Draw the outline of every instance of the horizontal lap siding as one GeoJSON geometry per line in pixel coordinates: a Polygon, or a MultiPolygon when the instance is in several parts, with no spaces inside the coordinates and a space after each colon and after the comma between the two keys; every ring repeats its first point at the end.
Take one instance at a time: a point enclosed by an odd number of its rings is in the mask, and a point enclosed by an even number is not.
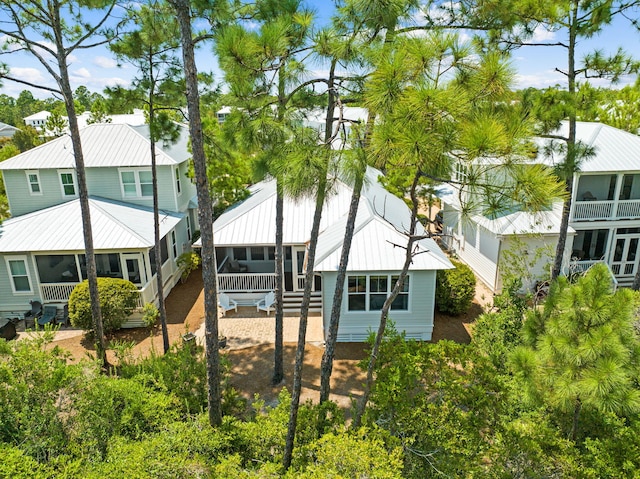
{"type": "Polygon", "coordinates": [[[14,294],[10,283],[11,279],[7,267],[5,255],[0,256],[0,317],[15,317],[14,312],[19,312],[23,313],[31,309],[29,300],[41,300],[37,280],[37,274],[35,270],[32,256],[28,254],[12,254],[8,256],[26,256],[26,264],[29,272],[32,291],[31,293],[18,294],[14,294]]]}
{"type": "MultiPolygon", "coordinates": [[[[409,311],[390,311],[389,319],[394,322],[396,328],[399,332],[404,331],[408,338],[430,340],[433,328],[435,289],[435,271],[418,271],[410,273],[410,298],[409,311]]],[[[345,287],[342,304],[341,315],[338,337],[338,342],[361,342],[366,340],[370,331],[377,331],[380,320],[380,311],[354,312],[347,311],[347,291],[345,287]]],[[[323,317],[325,336],[329,325],[333,295],[336,283],[337,273],[323,273],[323,317]]],[[[351,274],[369,275],[389,274],[389,272],[355,272],[351,274]]],[[[399,272],[391,272],[392,275],[399,272]]]]}
{"type": "Polygon", "coordinates": [[[71,198],[63,198],[60,180],[57,170],[37,170],[39,176],[42,195],[31,195],[25,171],[13,170],[7,170],[3,171],[5,183],[6,193],[10,203],[10,207],[12,216],[18,216],[35,211],[60,204],[69,200],[71,198]]]}

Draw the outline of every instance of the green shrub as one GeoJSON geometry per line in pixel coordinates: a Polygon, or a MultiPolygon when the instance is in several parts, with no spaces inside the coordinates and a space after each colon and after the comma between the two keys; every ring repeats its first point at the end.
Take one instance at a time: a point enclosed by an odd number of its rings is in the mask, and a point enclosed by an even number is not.
{"type": "Polygon", "coordinates": [[[143,307],[143,313],[142,320],[145,326],[150,328],[155,325],[159,317],[159,311],[155,304],[147,302],[143,307]]]}
{"type": "MultiPolygon", "coordinates": [[[[129,281],[117,278],[98,278],[98,287],[104,332],[107,333],[119,329],[125,321],[132,313],[137,305],[138,293],[136,286],[129,281]]],[[[77,285],[72,292],[69,299],[69,317],[73,326],[89,331],[94,329],[89,292],[88,281],[86,280],[77,285]]]]}
{"type": "Polygon", "coordinates": [[[189,275],[200,266],[201,262],[200,256],[196,253],[192,251],[188,251],[183,253],[177,258],[176,263],[178,267],[182,270],[181,281],[184,282],[188,279],[189,275]]]}
{"type": "Polygon", "coordinates": [[[440,312],[456,315],[463,313],[469,310],[475,293],[476,277],[467,265],[452,259],[455,269],[443,270],[437,271],[436,292],[436,306],[440,312]]]}

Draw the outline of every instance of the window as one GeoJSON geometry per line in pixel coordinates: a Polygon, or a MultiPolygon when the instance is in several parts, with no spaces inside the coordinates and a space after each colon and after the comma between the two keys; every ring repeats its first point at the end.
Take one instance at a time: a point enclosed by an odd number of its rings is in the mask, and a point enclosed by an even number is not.
{"type": "MultiPolygon", "coordinates": [[[[347,280],[348,308],[349,311],[377,311],[381,310],[388,296],[389,296],[399,277],[398,275],[372,275],[370,276],[348,276],[347,280]]],[[[409,307],[409,276],[406,276],[402,289],[391,305],[391,310],[400,311],[408,311],[409,307]]]]}
{"type": "Polygon", "coordinates": [[[178,252],[177,247],[176,236],[175,231],[171,231],[171,245],[173,253],[173,257],[176,258],[178,257],[178,252]]]}
{"type": "Polygon", "coordinates": [[[152,171],[144,169],[139,170],[131,169],[121,170],[120,172],[122,195],[126,198],[133,198],[152,197],[153,193],[153,182],[152,171]]]}
{"type": "Polygon", "coordinates": [[[32,291],[30,277],[27,269],[26,256],[17,256],[13,257],[6,257],[7,269],[11,278],[11,286],[14,294],[32,294],[32,291]]]}
{"type": "MultiPolygon", "coordinates": [[[[161,254],[161,263],[163,266],[168,259],[169,257],[167,246],[167,237],[165,236],[160,240],[161,254]]],[[[152,274],[156,274],[155,248],[151,248],[149,251],[149,257],[152,274]]]]}
{"type": "Polygon", "coordinates": [[[182,194],[181,187],[180,173],[179,168],[176,168],[175,171],[175,177],[177,194],[180,195],[182,194]]]}
{"type": "Polygon", "coordinates": [[[251,247],[250,249],[251,255],[251,259],[254,260],[263,260],[265,259],[264,252],[264,248],[262,247],[251,247]]]}
{"type": "Polygon", "coordinates": [[[267,247],[267,252],[269,261],[270,260],[275,260],[275,247],[267,247]]]}
{"type": "Polygon", "coordinates": [[[62,190],[63,197],[75,197],[76,195],[75,175],[73,171],[69,170],[69,171],[59,171],[62,190]]]}
{"type": "Polygon", "coordinates": [[[29,190],[31,195],[42,195],[42,192],[40,184],[39,175],[37,171],[27,171],[26,173],[29,185],[29,190]]]}
{"type": "Polygon", "coordinates": [[[191,223],[189,214],[187,214],[186,219],[186,227],[187,237],[190,242],[192,238],[191,229],[191,223]]]}
{"type": "Polygon", "coordinates": [[[247,252],[246,248],[240,248],[237,247],[233,248],[233,258],[237,260],[247,260],[247,252]]]}

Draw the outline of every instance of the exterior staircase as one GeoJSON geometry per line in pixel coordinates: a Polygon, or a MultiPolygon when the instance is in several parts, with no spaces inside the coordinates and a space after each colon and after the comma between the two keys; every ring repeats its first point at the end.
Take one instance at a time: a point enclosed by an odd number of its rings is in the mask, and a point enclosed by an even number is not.
{"type": "MultiPolygon", "coordinates": [[[[285,313],[299,313],[303,296],[303,292],[284,292],[283,301],[283,309],[285,313]]],[[[309,313],[322,313],[322,294],[319,290],[311,293],[309,313]]]]}

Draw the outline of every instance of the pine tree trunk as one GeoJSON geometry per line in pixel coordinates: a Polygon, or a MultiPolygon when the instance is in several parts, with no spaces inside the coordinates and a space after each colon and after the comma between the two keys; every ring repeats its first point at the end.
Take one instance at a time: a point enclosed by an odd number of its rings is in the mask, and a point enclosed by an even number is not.
{"type": "MultiPolygon", "coordinates": [[[[85,250],[87,276],[93,322],[97,358],[103,368],[107,368],[106,350],[97,279],[97,274],[90,213],[89,199],[83,153],[72,90],[70,84],[64,46],[59,36],[60,30],[55,27],[56,44],[60,73],[59,84],[63,97],[68,118],[68,123],[71,137],[73,153],[75,160],[79,199],[81,210],[85,250]]],[[[57,27],[60,27],[59,8],[55,15],[55,19],[58,23],[57,27]]],[[[59,7],[58,3],[54,4],[59,7]]]]}
{"type": "Polygon", "coordinates": [[[213,231],[213,211],[206,169],[206,160],[204,150],[202,126],[200,113],[197,70],[194,55],[194,46],[192,36],[190,2],[186,0],[169,0],[176,12],[181,34],[190,132],[198,202],[198,216],[201,228],[202,258],[202,269],[204,288],[205,324],[205,340],[207,364],[208,396],[208,413],[211,426],[219,426],[222,421],[220,378],[220,361],[218,347],[218,329],[217,284],[215,254],[213,231]]]}
{"type": "Polygon", "coordinates": [[[274,358],[274,370],[271,384],[276,385],[282,382],[284,378],[283,337],[283,324],[284,318],[283,305],[284,283],[283,279],[284,275],[283,266],[283,195],[281,182],[277,181],[276,190],[276,233],[275,256],[275,272],[276,276],[275,299],[275,335],[274,358]]]}
{"type": "MultiPolygon", "coordinates": [[[[161,256],[159,213],[158,187],[157,174],[156,141],[153,124],[155,120],[155,113],[153,97],[153,85],[149,98],[149,124],[152,177],[153,201],[154,227],[154,240],[156,275],[156,283],[158,298],[158,308],[163,340],[163,350],[166,355],[170,348],[166,317],[166,311],[164,298],[162,268],[162,254],[161,256]]],[[[151,65],[149,74],[153,79],[153,61],[148,63],[151,65]]]]}
{"type": "MultiPolygon", "coordinates": [[[[573,182],[574,173],[577,168],[576,147],[576,127],[577,115],[573,105],[569,112],[569,134],[567,140],[567,151],[564,168],[565,182],[565,189],[567,196],[563,205],[563,210],[559,235],[554,262],[551,274],[551,279],[555,280],[561,273],[565,250],[568,230],[570,213],[572,204],[573,182]]],[[[568,69],[567,73],[568,83],[568,91],[571,98],[575,98],[576,90],[575,54],[576,40],[576,19],[578,15],[578,2],[573,2],[569,32],[568,53],[568,69]]]]}
{"type": "MultiPolygon", "coordinates": [[[[325,164],[324,171],[320,173],[317,190],[315,208],[311,234],[307,253],[305,279],[305,284],[300,315],[298,340],[294,368],[294,377],[289,420],[283,457],[283,465],[286,471],[291,465],[294,444],[302,381],[302,371],[306,341],[307,322],[314,277],[315,257],[323,208],[326,196],[328,164],[325,164]]],[[[333,129],[333,116],[336,103],[334,85],[335,69],[338,61],[333,60],[331,64],[328,82],[328,98],[325,125],[325,147],[331,149],[331,141],[333,129]]]]}
{"type": "Polygon", "coordinates": [[[342,248],[332,305],[331,314],[322,360],[321,367],[320,403],[328,401],[330,394],[330,380],[331,376],[339,325],[346,273],[351,246],[355,228],[355,223],[364,180],[364,172],[357,177],[353,189],[342,248]]]}
{"type": "Polygon", "coordinates": [[[391,305],[403,287],[410,266],[413,258],[413,246],[417,239],[415,235],[418,207],[418,201],[416,193],[419,180],[422,175],[420,171],[417,171],[414,177],[410,191],[412,203],[411,221],[409,231],[406,251],[405,262],[398,278],[390,295],[385,301],[382,308],[379,326],[372,349],[367,370],[367,376],[365,386],[361,400],[358,402],[352,425],[353,430],[358,429],[361,425],[363,416],[373,387],[375,366],[387,324],[388,315],[391,305]]]}

